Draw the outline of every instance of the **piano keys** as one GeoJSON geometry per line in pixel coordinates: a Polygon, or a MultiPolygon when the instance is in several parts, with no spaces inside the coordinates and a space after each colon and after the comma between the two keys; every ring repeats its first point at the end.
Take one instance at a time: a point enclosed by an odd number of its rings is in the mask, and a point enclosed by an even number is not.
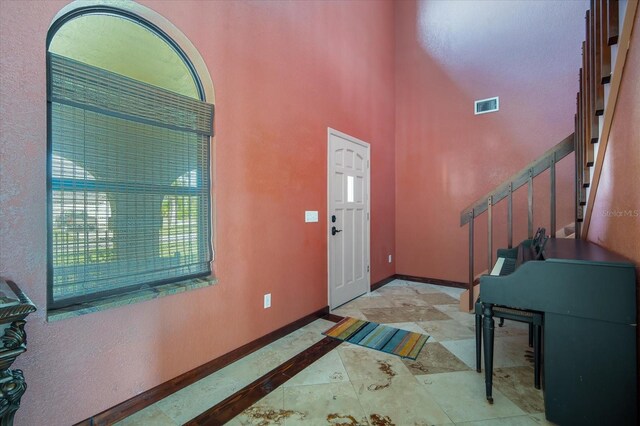
{"type": "Polygon", "coordinates": [[[501,276],[508,275],[514,271],[516,266],[516,261],[512,258],[498,257],[498,258],[490,274],[490,275],[495,276],[501,276]]]}
{"type": "MultiPolygon", "coordinates": [[[[531,251],[532,240],[526,240],[510,252],[511,256],[517,251],[514,271],[507,275],[486,275],[480,278],[480,301],[483,310],[482,329],[485,348],[485,369],[488,400],[491,394],[493,337],[493,305],[543,313],[543,357],[544,361],[543,384],[546,416],[548,420],[560,424],[637,424],[636,311],[636,282],[634,265],[626,259],[587,241],[574,239],[549,239],[542,253],[543,260],[534,260],[537,255],[531,251]]],[[[498,250],[498,257],[506,251],[498,250]]]]}

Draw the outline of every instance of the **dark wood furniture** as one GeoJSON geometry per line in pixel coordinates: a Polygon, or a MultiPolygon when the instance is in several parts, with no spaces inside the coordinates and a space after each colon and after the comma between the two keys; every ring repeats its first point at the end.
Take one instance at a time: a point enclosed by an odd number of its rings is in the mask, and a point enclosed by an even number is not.
{"type": "MultiPolygon", "coordinates": [[[[534,386],[537,390],[541,388],[541,363],[542,359],[541,344],[543,317],[543,313],[494,305],[492,308],[492,317],[500,319],[500,328],[505,319],[529,324],[529,346],[533,348],[534,370],[534,386]]],[[[480,300],[475,304],[476,349],[476,371],[481,373],[482,328],[483,314],[483,306],[480,300]]],[[[485,357],[492,357],[487,362],[492,365],[493,350],[485,351],[485,357]]],[[[488,403],[493,403],[493,399],[491,393],[491,386],[489,386],[487,396],[488,403]]]]}
{"type": "Polygon", "coordinates": [[[0,340],[0,425],[5,426],[12,426],[14,416],[20,405],[20,400],[27,388],[22,370],[17,369],[13,370],[9,368],[19,355],[26,351],[26,334],[24,329],[26,316],[36,311],[36,307],[13,281],[5,281],[0,278],[0,329],[2,333],[0,340]]]}
{"type": "Polygon", "coordinates": [[[481,276],[480,298],[482,305],[482,327],[485,356],[485,374],[487,398],[491,397],[495,305],[543,313],[543,356],[544,362],[543,383],[546,419],[559,424],[600,424],[637,425],[636,310],[636,282],[634,265],[626,259],[585,240],[551,238],[545,247],[543,261],[524,261],[508,276],[481,276]]]}
{"type": "MultiPolygon", "coordinates": [[[[493,305],[492,316],[501,320],[498,326],[502,327],[505,319],[529,324],[529,346],[534,348],[534,387],[539,390],[541,386],[541,339],[543,315],[539,312],[504,306],[493,305]]],[[[534,238],[526,240],[515,248],[497,250],[497,262],[490,274],[501,276],[509,275],[523,263],[532,260],[536,260],[544,245],[547,241],[545,228],[538,228],[534,238]]],[[[483,307],[480,297],[475,306],[476,344],[476,370],[481,373],[482,329],[483,307]]],[[[492,357],[487,361],[493,366],[493,350],[485,351],[485,357],[492,357]]],[[[487,389],[487,400],[492,404],[491,385],[487,389]]]]}

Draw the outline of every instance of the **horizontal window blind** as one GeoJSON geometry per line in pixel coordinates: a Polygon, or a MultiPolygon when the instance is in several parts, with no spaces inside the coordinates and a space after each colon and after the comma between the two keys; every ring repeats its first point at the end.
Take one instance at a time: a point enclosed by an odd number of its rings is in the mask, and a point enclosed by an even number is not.
{"type": "Polygon", "coordinates": [[[51,136],[51,255],[51,289],[54,307],[90,300],[96,297],[210,274],[210,263],[212,259],[210,219],[210,138],[212,134],[213,105],[57,55],[49,53],[51,136]]]}

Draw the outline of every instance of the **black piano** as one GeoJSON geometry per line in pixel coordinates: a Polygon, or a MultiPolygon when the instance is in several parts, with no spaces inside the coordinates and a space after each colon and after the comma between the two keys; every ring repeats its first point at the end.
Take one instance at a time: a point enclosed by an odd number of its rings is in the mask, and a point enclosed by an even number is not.
{"type": "Polygon", "coordinates": [[[626,259],[587,241],[576,239],[550,239],[545,242],[526,240],[515,249],[498,251],[498,255],[510,260],[498,261],[492,275],[481,276],[479,303],[481,307],[487,399],[491,401],[493,344],[494,334],[494,309],[508,308],[542,314],[543,356],[543,384],[546,418],[559,425],[592,424],[637,425],[636,308],[636,282],[634,265],[626,259]],[[511,269],[507,275],[498,275],[506,267],[511,269]]]}

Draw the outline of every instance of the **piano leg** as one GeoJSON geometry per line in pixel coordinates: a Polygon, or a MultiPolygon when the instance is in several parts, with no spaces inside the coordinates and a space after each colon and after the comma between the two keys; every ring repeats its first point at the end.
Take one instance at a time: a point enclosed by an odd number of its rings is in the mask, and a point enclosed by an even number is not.
{"type": "Polygon", "coordinates": [[[483,338],[485,362],[485,375],[486,395],[487,401],[491,404],[493,404],[492,389],[493,360],[494,338],[494,331],[495,323],[493,317],[493,304],[483,304],[483,338]]]}
{"type": "Polygon", "coordinates": [[[536,389],[540,389],[540,375],[541,353],[541,334],[542,326],[537,324],[535,325],[529,324],[534,329],[533,336],[534,344],[533,342],[534,352],[534,385],[536,389]]]}
{"type": "Polygon", "coordinates": [[[482,336],[482,304],[479,300],[475,305],[475,320],[476,342],[476,368],[477,372],[481,373],[481,356],[482,344],[481,340],[482,336]]]}
{"type": "Polygon", "coordinates": [[[534,325],[531,323],[529,323],[529,347],[535,347],[534,344],[534,325]]]}

